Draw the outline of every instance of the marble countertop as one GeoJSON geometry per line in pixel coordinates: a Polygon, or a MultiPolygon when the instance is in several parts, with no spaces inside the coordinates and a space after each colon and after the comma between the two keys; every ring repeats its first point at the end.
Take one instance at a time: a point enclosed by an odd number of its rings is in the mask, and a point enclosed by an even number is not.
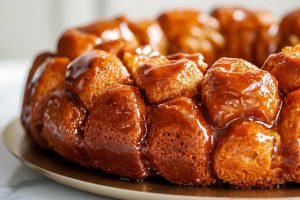
{"type": "Polygon", "coordinates": [[[41,199],[45,200],[50,199],[62,199],[66,200],[70,199],[75,200],[83,199],[87,200],[100,199],[109,199],[77,190],[52,181],[33,171],[24,165],[11,154],[8,151],[5,147],[2,140],[2,133],[7,123],[19,116],[21,105],[21,100],[24,84],[27,74],[28,67],[31,62],[17,61],[0,61],[0,129],[1,133],[0,146],[0,200],[30,200],[41,199]]]}

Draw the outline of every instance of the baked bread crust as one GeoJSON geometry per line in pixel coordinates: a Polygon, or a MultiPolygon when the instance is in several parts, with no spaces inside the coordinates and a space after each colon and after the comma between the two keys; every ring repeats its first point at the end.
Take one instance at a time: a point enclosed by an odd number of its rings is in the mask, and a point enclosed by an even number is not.
{"type": "Polygon", "coordinates": [[[251,11],[247,9],[235,7],[223,7],[214,10],[211,16],[195,10],[180,10],[164,12],[155,20],[144,20],[136,22],[126,17],[119,17],[115,19],[98,21],[90,25],[72,28],[63,33],[59,39],[55,53],[43,53],[37,56],[29,73],[25,89],[21,119],[26,131],[41,147],[53,150],[68,160],[86,167],[94,168],[113,174],[139,180],[152,176],[161,176],[173,183],[184,185],[212,185],[216,183],[225,183],[235,187],[245,188],[254,187],[265,188],[289,182],[300,182],[300,45],[285,48],[279,53],[274,52],[289,36],[293,37],[298,31],[291,27],[295,21],[300,21],[298,11],[292,13],[283,19],[279,28],[279,34],[275,29],[279,26],[270,13],[263,11],[251,11]]]}

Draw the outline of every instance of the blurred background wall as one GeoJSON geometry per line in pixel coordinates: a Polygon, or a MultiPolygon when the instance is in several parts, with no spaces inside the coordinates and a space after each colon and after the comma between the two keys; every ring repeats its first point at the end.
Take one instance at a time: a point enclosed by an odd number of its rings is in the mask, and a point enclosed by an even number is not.
{"type": "Polygon", "coordinates": [[[104,18],[109,18],[117,15],[126,14],[134,19],[155,17],[163,10],[175,8],[194,8],[208,12],[217,6],[224,5],[239,5],[246,6],[253,9],[266,9],[271,11],[278,18],[289,11],[300,7],[300,0],[205,0],[113,0],[0,0],[0,60],[21,59],[30,59],[38,52],[45,50],[54,50],[57,38],[62,31],[69,27],[86,23],[95,19],[104,18]]]}

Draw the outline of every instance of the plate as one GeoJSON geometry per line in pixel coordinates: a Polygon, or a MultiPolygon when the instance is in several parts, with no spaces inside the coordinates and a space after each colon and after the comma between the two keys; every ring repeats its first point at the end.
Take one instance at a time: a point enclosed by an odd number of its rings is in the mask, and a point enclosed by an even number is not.
{"type": "Polygon", "coordinates": [[[235,189],[222,186],[206,187],[193,187],[173,185],[164,180],[158,178],[145,180],[140,183],[117,177],[108,175],[100,171],[96,170],[86,169],[69,162],[65,160],[53,152],[40,149],[26,135],[18,118],[9,124],[5,129],[3,135],[4,143],[9,151],[26,165],[48,178],[63,184],[81,190],[109,197],[122,199],[153,200],[161,199],[162,200],[171,199],[180,200],[178,199],[191,200],[196,199],[200,200],[213,199],[228,199],[232,198],[243,199],[274,199],[278,198],[283,199],[296,199],[300,198],[300,185],[294,184],[274,189],[235,189]]]}

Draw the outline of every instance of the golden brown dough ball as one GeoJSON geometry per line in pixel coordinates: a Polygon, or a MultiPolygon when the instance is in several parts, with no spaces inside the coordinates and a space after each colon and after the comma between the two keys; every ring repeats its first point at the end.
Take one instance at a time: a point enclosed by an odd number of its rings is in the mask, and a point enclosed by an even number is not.
{"type": "Polygon", "coordinates": [[[279,137],[278,133],[267,128],[261,124],[256,122],[243,120],[235,122],[227,129],[223,135],[218,138],[214,151],[213,160],[214,169],[217,176],[219,178],[226,183],[229,183],[235,186],[242,187],[264,187],[271,186],[275,184],[283,183],[282,176],[283,172],[280,168],[274,167],[272,162],[273,158],[276,154],[274,151],[277,147],[279,141],[279,137]]]}
{"type": "Polygon", "coordinates": [[[132,82],[129,77],[130,76],[127,70],[123,65],[121,61],[113,54],[109,53],[105,51],[97,50],[93,50],[82,55],[74,60],[70,63],[66,72],[66,79],[65,84],[67,89],[71,90],[77,94],[80,98],[82,102],[88,109],[92,107],[94,99],[105,89],[110,86],[114,84],[121,83],[128,84],[132,82]]]}
{"type": "Polygon", "coordinates": [[[187,54],[185,53],[175,53],[177,54],[172,54],[167,56],[167,59],[172,60],[178,60],[184,58],[194,61],[197,65],[197,66],[202,73],[205,74],[207,70],[208,65],[204,62],[204,56],[200,53],[187,54]]]}
{"type": "Polygon", "coordinates": [[[169,54],[181,52],[186,53],[194,53],[198,52],[203,54],[205,61],[210,66],[218,58],[219,52],[223,47],[225,42],[223,36],[219,32],[219,25],[218,21],[214,18],[202,13],[195,10],[175,10],[173,11],[169,11],[164,13],[159,16],[158,21],[165,33],[168,41],[168,46],[169,54]]]}
{"type": "Polygon", "coordinates": [[[91,109],[84,129],[84,142],[87,148],[87,151],[93,167],[99,168],[108,173],[124,176],[135,179],[141,179],[148,175],[142,160],[140,151],[141,147],[141,142],[145,134],[145,107],[143,99],[137,88],[132,86],[120,85],[114,85],[103,92],[95,101],[94,105],[91,109]]]}
{"type": "Polygon", "coordinates": [[[279,129],[281,137],[282,151],[283,163],[290,173],[293,180],[299,182],[300,182],[300,142],[299,144],[300,138],[300,90],[295,90],[287,95],[284,100],[280,116],[279,125],[279,129]]]}
{"type": "Polygon", "coordinates": [[[184,97],[177,97],[177,98],[152,108],[151,113],[151,122],[147,138],[148,140],[148,151],[155,168],[161,176],[174,183],[190,185],[198,185],[196,184],[208,185],[214,182],[210,170],[210,155],[212,143],[212,131],[202,112],[200,110],[199,103],[191,99],[184,97]]]}
{"type": "Polygon", "coordinates": [[[68,57],[72,60],[84,53],[93,49],[95,45],[97,45],[102,40],[95,35],[82,32],[76,29],[70,29],[63,33],[58,42],[57,47],[57,54],[60,56],[64,56],[68,57]]]}
{"type": "Polygon", "coordinates": [[[30,132],[31,110],[30,102],[31,100],[30,94],[31,92],[32,82],[32,78],[35,72],[38,68],[47,58],[55,56],[52,53],[48,52],[44,52],[36,56],[36,57],[30,69],[26,83],[25,88],[23,99],[22,109],[21,118],[22,123],[25,128],[27,132],[30,132]]]}
{"type": "Polygon", "coordinates": [[[95,45],[95,49],[98,49],[103,50],[116,55],[118,58],[122,59],[125,52],[130,49],[135,48],[137,47],[133,46],[129,46],[131,45],[123,39],[116,39],[118,40],[113,40],[102,42],[96,46],[95,45]]]}
{"type": "Polygon", "coordinates": [[[278,84],[275,78],[269,73],[260,69],[244,60],[235,58],[221,58],[208,70],[202,83],[202,101],[206,107],[209,117],[214,125],[219,127],[223,127],[236,118],[244,117],[248,117],[260,120],[271,125],[273,123],[279,109],[280,101],[278,89],[278,84]]]}
{"type": "Polygon", "coordinates": [[[143,65],[137,70],[136,85],[144,91],[148,101],[151,103],[160,103],[178,96],[194,97],[195,96],[203,78],[203,74],[198,68],[195,62],[184,58],[183,59],[170,61],[168,62],[170,63],[154,65],[148,64],[143,65]]]}
{"type": "Polygon", "coordinates": [[[83,137],[83,126],[85,122],[86,115],[86,111],[78,100],[70,92],[66,92],[62,87],[51,92],[44,110],[43,119],[43,129],[42,131],[43,137],[48,143],[49,147],[65,158],[71,161],[74,161],[83,165],[88,165],[88,158],[84,148],[83,137]]]}
{"type": "Polygon", "coordinates": [[[255,44],[254,45],[254,58],[255,56],[254,62],[257,66],[261,67],[265,61],[268,56],[273,53],[277,52],[279,41],[278,27],[278,23],[276,19],[274,18],[270,12],[262,11],[257,11],[255,14],[256,18],[259,23],[259,29],[257,33],[257,39],[255,44]]]}
{"type": "Polygon", "coordinates": [[[260,67],[269,54],[275,52],[277,48],[278,38],[278,27],[277,23],[275,19],[269,12],[263,11],[253,11],[238,7],[224,7],[215,9],[212,13],[212,16],[216,18],[219,21],[222,33],[225,38],[226,44],[224,49],[222,55],[228,57],[236,57],[244,59],[257,65],[260,67]]]}
{"type": "Polygon", "coordinates": [[[119,17],[112,20],[101,20],[93,23],[86,26],[79,27],[78,29],[83,32],[96,35],[100,38],[101,38],[101,42],[106,42],[108,41],[122,39],[128,43],[128,45],[133,46],[137,46],[138,42],[135,36],[128,26],[129,20],[125,17],[119,17]]]}
{"type": "Polygon", "coordinates": [[[278,81],[279,88],[282,92],[287,93],[291,92],[291,91],[300,89],[300,44],[293,47],[288,46],[288,47],[283,48],[281,52],[279,53],[270,55],[266,61],[263,66],[263,69],[269,71],[278,81]]]}
{"type": "Polygon", "coordinates": [[[145,21],[133,22],[129,23],[129,27],[133,33],[134,33],[138,40],[140,45],[150,45],[154,50],[159,52],[164,55],[167,54],[167,41],[163,31],[157,21],[149,20],[143,20],[145,21]]]}
{"type": "Polygon", "coordinates": [[[280,44],[278,49],[280,52],[280,49],[286,46],[293,46],[299,44],[300,44],[300,9],[293,11],[288,14],[281,20],[280,25],[280,30],[279,28],[280,34],[280,44]]]}
{"type": "Polygon", "coordinates": [[[70,59],[63,57],[54,57],[52,58],[48,58],[38,67],[33,76],[30,82],[29,103],[28,108],[31,112],[30,121],[31,121],[30,126],[30,132],[33,137],[38,144],[43,147],[47,147],[47,143],[44,140],[41,135],[41,131],[43,126],[42,119],[43,114],[46,103],[50,92],[59,86],[63,85],[65,74],[66,69],[70,59]]]}
{"type": "Polygon", "coordinates": [[[146,46],[142,46],[134,49],[127,50],[123,55],[122,61],[127,68],[131,75],[135,78],[136,78],[136,73],[139,68],[142,64],[161,64],[169,62],[169,61],[166,57],[162,55],[157,51],[154,50],[151,46],[147,45],[146,46]]]}

